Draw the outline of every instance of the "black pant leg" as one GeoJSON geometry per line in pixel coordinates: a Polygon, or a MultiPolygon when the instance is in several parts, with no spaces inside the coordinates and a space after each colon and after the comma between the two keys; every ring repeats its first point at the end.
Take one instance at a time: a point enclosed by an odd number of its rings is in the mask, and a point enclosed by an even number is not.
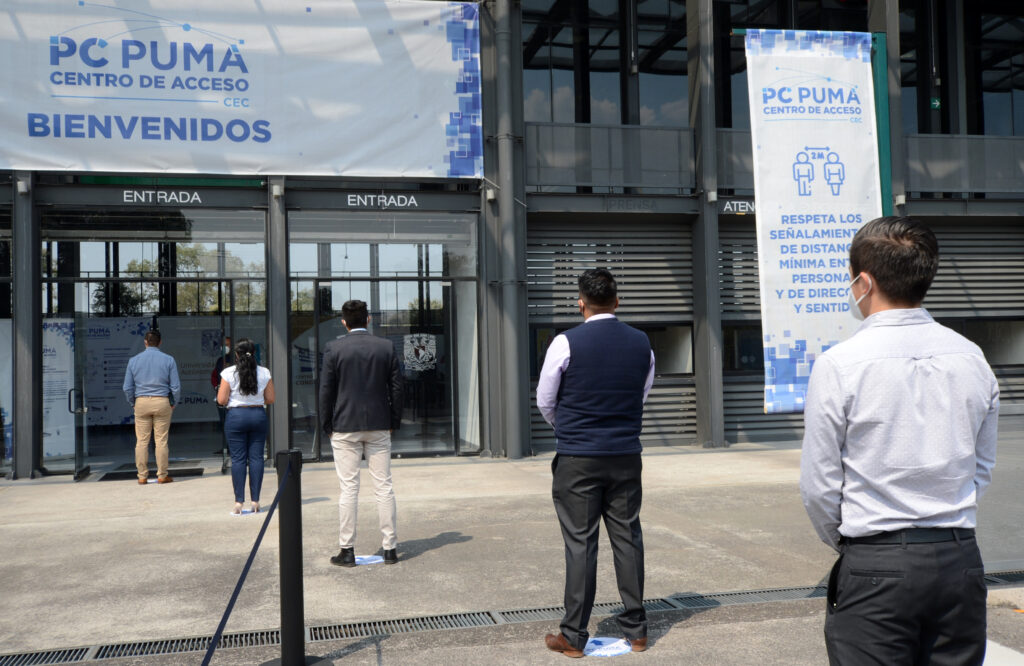
{"type": "Polygon", "coordinates": [[[587,629],[596,592],[596,577],[598,542],[603,490],[601,481],[593,473],[593,458],[557,455],[552,464],[553,474],[552,494],[565,545],[566,574],[564,596],[565,615],[561,623],[561,631],[568,641],[577,648],[583,649],[589,637],[587,629]]]}
{"type": "Polygon", "coordinates": [[[605,489],[603,511],[604,519],[612,549],[619,594],[625,608],[617,619],[626,637],[632,639],[647,636],[647,619],[643,604],[644,574],[644,549],[641,525],[639,516],[642,502],[641,456],[637,454],[629,456],[618,456],[608,461],[609,486],[605,489]]]}
{"type": "Polygon", "coordinates": [[[979,665],[984,662],[987,634],[987,588],[984,581],[984,567],[976,539],[972,538],[935,544],[933,555],[940,583],[933,616],[926,621],[921,648],[916,664],[935,666],[966,666],[979,665]]]}
{"type": "Polygon", "coordinates": [[[912,665],[919,648],[919,606],[927,601],[919,597],[932,588],[932,575],[925,569],[915,569],[913,553],[899,545],[843,545],[843,554],[835,574],[834,606],[828,605],[825,626],[826,648],[831,666],[875,666],[912,665]]]}

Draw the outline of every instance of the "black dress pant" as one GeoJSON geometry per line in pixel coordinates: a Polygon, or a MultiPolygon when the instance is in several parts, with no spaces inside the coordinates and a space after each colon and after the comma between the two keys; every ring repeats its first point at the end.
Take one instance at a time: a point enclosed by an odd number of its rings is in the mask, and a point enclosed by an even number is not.
{"type": "Polygon", "coordinates": [[[833,665],[906,665],[965,666],[983,664],[986,643],[986,591],[982,560],[974,536],[936,543],[909,543],[905,545],[845,544],[830,576],[825,633],[829,662],[833,665]]]}
{"type": "Polygon", "coordinates": [[[639,516],[642,498],[640,454],[602,457],[567,456],[558,454],[552,463],[553,481],[552,494],[565,545],[566,573],[564,599],[565,615],[561,623],[561,632],[573,646],[583,649],[589,637],[587,627],[595,598],[598,544],[601,518],[603,518],[611,545],[618,588],[625,610],[616,617],[626,638],[635,639],[647,636],[647,620],[643,604],[644,566],[644,549],[639,516]]]}

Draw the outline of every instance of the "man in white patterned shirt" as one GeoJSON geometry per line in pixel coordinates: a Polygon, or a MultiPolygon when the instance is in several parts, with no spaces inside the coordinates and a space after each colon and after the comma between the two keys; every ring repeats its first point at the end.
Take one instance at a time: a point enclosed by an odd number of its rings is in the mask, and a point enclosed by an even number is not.
{"type": "Polygon", "coordinates": [[[865,321],[851,338],[826,351],[814,364],[806,399],[800,487],[807,513],[822,540],[841,553],[829,577],[825,638],[830,664],[982,664],[986,638],[986,591],[982,559],[974,536],[977,502],[989,483],[995,460],[999,394],[997,382],[979,347],[935,321],[921,305],[938,267],[938,246],[934,233],[912,218],[885,216],[862,226],[850,245],[851,311],[865,321]]]}

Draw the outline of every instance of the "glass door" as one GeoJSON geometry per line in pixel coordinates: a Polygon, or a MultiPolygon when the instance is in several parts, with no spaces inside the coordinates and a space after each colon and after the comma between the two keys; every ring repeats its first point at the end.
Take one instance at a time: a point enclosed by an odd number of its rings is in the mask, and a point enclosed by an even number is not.
{"type": "Polygon", "coordinates": [[[80,310],[81,297],[88,289],[80,289],[75,292],[75,310],[43,318],[43,453],[42,468],[44,472],[56,474],[72,474],[76,480],[86,477],[89,470],[86,460],[89,452],[87,387],[85,368],[88,344],[84,314],[80,310]]]}
{"type": "Polygon", "coordinates": [[[477,307],[476,215],[453,213],[345,213],[334,211],[290,211],[289,215],[290,337],[292,360],[292,445],[301,448],[308,459],[331,458],[331,448],[319,426],[324,419],[317,405],[320,368],[325,347],[331,341],[346,334],[340,315],[343,303],[352,299],[366,301],[371,316],[370,333],[391,340],[400,361],[405,382],[402,426],[393,436],[393,455],[451,455],[480,451],[477,307]]]}
{"type": "MultiPolygon", "coordinates": [[[[451,285],[438,281],[364,281],[354,280],[318,281],[314,283],[317,296],[317,317],[319,324],[314,333],[318,360],[322,361],[327,344],[347,334],[341,318],[341,307],[346,301],[354,299],[367,301],[370,313],[369,333],[391,340],[398,357],[404,381],[404,402],[401,428],[393,434],[392,451],[396,456],[418,454],[457,454],[459,450],[458,409],[453,378],[457,376],[456,333],[452,325],[455,314],[451,285]]],[[[321,437],[316,440],[320,457],[331,457],[330,442],[321,437]]]]}
{"type": "Polygon", "coordinates": [[[122,389],[128,360],[144,348],[143,337],[150,328],[161,331],[161,350],[176,359],[182,394],[173,414],[169,438],[172,469],[198,468],[200,459],[223,456],[222,416],[214,400],[229,341],[247,337],[256,343],[259,363],[266,365],[266,294],[264,273],[265,249],[262,239],[266,219],[262,212],[192,211],[176,216],[136,214],[85,214],[56,212],[43,214],[44,463],[50,471],[81,472],[86,464],[115,478],[134,478],[134,412],[122,389]]]}

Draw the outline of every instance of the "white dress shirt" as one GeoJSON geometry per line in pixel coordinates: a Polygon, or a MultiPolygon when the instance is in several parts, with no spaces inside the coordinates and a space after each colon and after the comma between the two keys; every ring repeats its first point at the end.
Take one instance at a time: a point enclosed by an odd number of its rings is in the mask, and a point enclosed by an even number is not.
{"type": "Polygon", "coordinates": [[[995,461],[999,394],[998,383],[978,346],[933,320],[925,309],[896,309],[879,312],[868,317],[851,338],[826,351],[814,364],[805,403],[805,432],[801,461],[800,491],[808,514],[822,541],[837,549],[840,536],[857,537],[915,527],[975,527],[977,501],[988,486],[995,461]]]}
{"type": "MultiPolygon", "coordinates": [[[[544,419],[554,427],[558,392],[560,387],[562,375],[569,365],[570,359],[570,347],[567,337],[563,334],[559,334],[552,341],[547,351],[539,379],[536,395],[538,407],[544,419]]],[[[655,357],[652,349],[649,372],[644,386],[643,401],[645,403],[653,383],[655,372],[655,357]]],[[[585,320],[586,323],[603,319],[617,319],[613,313],[593,315],[585,320]]]]}

